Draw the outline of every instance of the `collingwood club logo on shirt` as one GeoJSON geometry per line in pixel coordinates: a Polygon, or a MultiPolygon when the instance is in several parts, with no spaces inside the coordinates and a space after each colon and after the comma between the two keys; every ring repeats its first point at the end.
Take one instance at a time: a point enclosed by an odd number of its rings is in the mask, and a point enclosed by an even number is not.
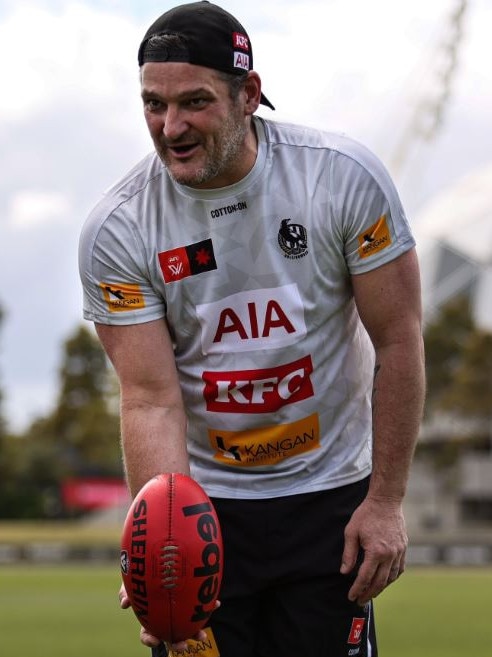
{"type": "Polygon", "coordinates": [[[307,233],[306,229],[300,224],[290,224],[291,218],[282,219],[278,235],[278,242],[281,248],[284,253],[285,257],[292,259],[297,259],[303,257],[308,254],[307,233]]]}

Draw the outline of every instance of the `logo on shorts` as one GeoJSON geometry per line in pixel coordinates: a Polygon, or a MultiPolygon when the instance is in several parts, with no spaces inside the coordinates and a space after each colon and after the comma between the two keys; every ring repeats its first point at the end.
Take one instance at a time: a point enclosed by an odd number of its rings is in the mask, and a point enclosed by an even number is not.
{"type": "Polygon", "coordinates": [[[278,234],[278,242],[286,257],[292,259],[297,259],[303,257],[308,254],[307,233],[306,229],[300,224],[288,224],[292,220],[288,218],[282,220],[278,234]]]}
{"type": "Polygon", "coordinates": [[[351,627],[347,643],[351,645],[357,645],[361,643],[362,637],[362,633],[364,628],[365,622],[365,618],[358,618],[353,618],[351,627]]]}

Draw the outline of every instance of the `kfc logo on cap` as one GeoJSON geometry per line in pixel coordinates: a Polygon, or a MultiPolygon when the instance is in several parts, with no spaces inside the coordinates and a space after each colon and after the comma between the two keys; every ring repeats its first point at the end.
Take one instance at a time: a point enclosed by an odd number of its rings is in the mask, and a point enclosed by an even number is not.
{"type": "Polygon", "coordinates": [[[249,51],[249,41],[248,37],[244,34],[238,32],[234,32],[233,35],[233,42],[234,48],[239,48],[246,51],[249,51]]]}

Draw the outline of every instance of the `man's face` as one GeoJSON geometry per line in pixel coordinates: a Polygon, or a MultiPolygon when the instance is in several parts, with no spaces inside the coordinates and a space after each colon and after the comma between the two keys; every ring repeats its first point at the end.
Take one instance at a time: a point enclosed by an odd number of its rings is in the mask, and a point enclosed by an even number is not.
{"type": "Polygon", "coordinates": [[[197,188],[216,188],[230,185],[244,177],[253,165],[255,155],[251,161],[249,123],[246,117],[242,94],[235,102],[230,98],[227,85],[214,70],[185,63],[155,62],[144,64],[141,70],[141,83],[145,117],[156,151],[171,175],[178,183],[197,188]]]}

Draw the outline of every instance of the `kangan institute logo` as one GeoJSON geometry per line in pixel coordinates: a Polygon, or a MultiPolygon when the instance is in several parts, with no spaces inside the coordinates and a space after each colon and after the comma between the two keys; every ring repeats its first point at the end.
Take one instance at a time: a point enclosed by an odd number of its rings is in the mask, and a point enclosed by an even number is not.
{"type": "Polygon", "coordinates": [[[281,223],[278,235],[278,242],[286,257],[292,259],[297,259],[303,257],[308,254],[307,233],[306,229],[300,224],[290,224],[291,218],[281,220],[281,223]]]}

